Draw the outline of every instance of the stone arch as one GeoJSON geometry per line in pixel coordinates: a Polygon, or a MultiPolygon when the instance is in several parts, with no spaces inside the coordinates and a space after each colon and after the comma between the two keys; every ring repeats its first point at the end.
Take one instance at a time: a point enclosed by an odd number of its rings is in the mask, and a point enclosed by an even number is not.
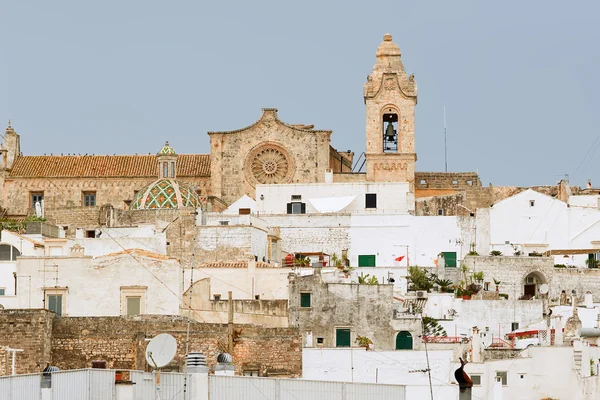
{"type": "Polygon", "coordinates": [[[542,284],[548,284],[548,280],[544,273],[537,269],[531,269],[526,272],[523,276],[521,282],[521,290],[522,296],[528,298],[532,298],[536,296],[540,295],[539,289],[542,284]]]}
{"type": "Polygon", "coordinates": [[[396,338],[396,344],[395,346],[396,350],[412,350],[413,348],[413,339],[412,334],[408,331],[401,331],[397,333],[396,338]]]}

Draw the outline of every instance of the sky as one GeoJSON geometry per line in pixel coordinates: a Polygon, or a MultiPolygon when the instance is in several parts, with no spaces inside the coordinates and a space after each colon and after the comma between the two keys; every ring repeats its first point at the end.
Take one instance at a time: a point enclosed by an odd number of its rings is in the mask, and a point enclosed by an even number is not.
{"type": "Polygon", "coordinates": [[[478,171],[483,184],[520,186],[553,185],[568,174],[571,184],[582,186],[591,178],[595,188],[600,186],[600,2],[594,1],[386,1],[184,1],[35,1],[1,0],[0,9],[0,125],[9,121],[20,135],[23,154],[155,154],[167,139],[178,153],[209,153],[208,131],[236,130],[256,122],[265,106],[278,108],[280,119],[286,123],[314,124],[316,129],[333,129],[332,145],[339,150],[353,149],[357,156],[365,150],[365,110],[362,87],[375,62],[375,52],[385,33],[392,34],[408,74],[414,73],[419,88],[415,135],[418,171],[444,171],[444,105],[446,109],[448,171],[478,171]]]}

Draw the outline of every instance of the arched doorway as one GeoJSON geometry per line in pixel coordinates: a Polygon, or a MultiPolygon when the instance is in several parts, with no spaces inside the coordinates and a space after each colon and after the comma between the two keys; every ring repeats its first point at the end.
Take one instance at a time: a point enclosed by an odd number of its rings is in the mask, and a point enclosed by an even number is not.
{"type": "Polygon", "coordinates": [[[412,350],[413,348],[413,339],[411,334],[407,331],[401,331],[397,334],[396,339],[396,350],[412,350]]]}
{"type": "Polygon", "coordinates": [[[525,276],[522,283],[522,287],[523,299],[530,299],[540,294],[539,289],[541,285],[546,283],[546,279],[544,275],[537,271],[535,271],[530,273],[525,276]]]}

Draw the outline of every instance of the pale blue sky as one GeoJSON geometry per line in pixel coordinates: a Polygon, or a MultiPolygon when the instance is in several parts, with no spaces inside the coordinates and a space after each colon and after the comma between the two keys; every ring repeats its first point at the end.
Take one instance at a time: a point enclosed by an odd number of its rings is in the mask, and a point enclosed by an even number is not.
{"type": "Polygon", "coordinates": [[[449,171],[479,171],[483,184],[518,185],[554,184],[565,174],[572,174],[571,184],[583,185],[589,177],[600,187],[600,152],[591,147],[600,134],[600,2],[516,1],[307,1],[297,2],[273,1],[43,1],[1,0],[0,5],[0,121],[11,119],[13,127],[21,134],[23,154],[64,153],[127,154],[156,152],[167,139],[179,153],[204,153],[209,152],[207,131],[239,129],[259,119],[261,107],[277,107],[283,122],[313,124],[318,129],[333,129],[332,144],[340,150],[365,151],[365,125],[362,86],[375,61],[375,51],[387,31],[401,48],[407,73],[414,73],[419,86],[416,132],[418,171],[444,171],[443,106],[447,108],[449,171]]]}

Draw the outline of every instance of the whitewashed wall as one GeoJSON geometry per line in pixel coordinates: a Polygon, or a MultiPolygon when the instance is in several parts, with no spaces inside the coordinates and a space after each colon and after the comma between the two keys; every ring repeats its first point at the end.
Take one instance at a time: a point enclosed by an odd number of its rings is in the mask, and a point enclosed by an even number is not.
{"type": "Polygon", "coordinates": [[[31,276],[31,287],[22,279],[23,284],[18,286],[18,308],[44,308],[44,288],[62,287],[67,289],[63,314],[71,316],[117,316],[121,314],[121,286],[147,286],[145,309],[145,314],[156,314],[177,315],[179,311],[179,299],[181,295],[182,274],[180,265],[176,259],[162,260],[135,255],[138,261],[129,255],[99,257],[95,259],[88,257],[65,257],[39,258],[21,257],[17,263],[17,271],[19,275],[31,276]]]}
{"type": "Polygon", "coordinates": [[[256,194],[258,211],[261,215],[268,214],[287,214],[286,206],[291,200],[291,195],[302,195],[302,202],[306,203],[306,213],[312,213],[319,212],[310,204],[310,199],[317,199],[337,197],[356,196],[354,200],[343,209],[344,212],[378,214],[389,212],[399,213],[403,214],[414,208],[414,204],[410,206],[408,199],[409,183],[379,183],[357,182],[355,183],[327,183],[303,184],[257,185],[256,194]],[[365,209],[365,193],[377,193],[377,209],[365,209]]]}

